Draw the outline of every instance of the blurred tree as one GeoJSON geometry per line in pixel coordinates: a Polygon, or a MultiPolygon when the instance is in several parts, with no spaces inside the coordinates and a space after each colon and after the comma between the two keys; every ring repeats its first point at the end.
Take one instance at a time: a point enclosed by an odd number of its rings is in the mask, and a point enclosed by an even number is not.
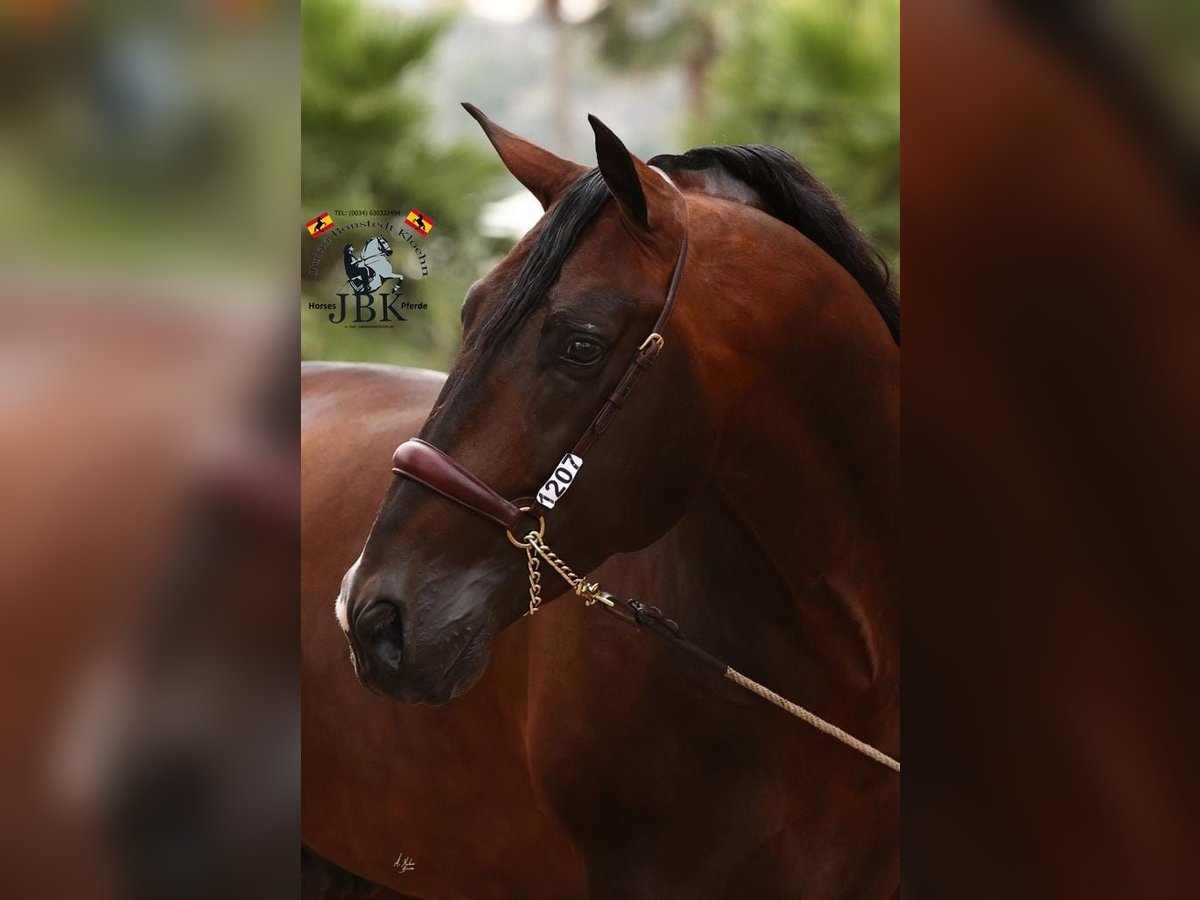
{"type": "Polygon", "coordinates": [[[558,154],[570,158],[575,158],[574,123],[574,74],[572,64],[572,37],[573,27],[565,19],[561,0],[543,0],[543,12],[551,30],[551,52],[548,73],[558,154]]]}
{"type": "Polygon", "coordinates": [[[643,71],[681,66],[685,75],[689,116],[702,119],[707,113],[710,77],[718,49],[718,4],[713,0],[609,0],[586,24],[597,35],[600,61],[619,71],[643,71]]]}
{"type": "Polygon", "coordinates": [[[429,137],[430,115],[419,88],[419,77],[435,77],[426,62],[448,21],[447,17],[415,18],[389,15],[346,0],[305,0],[303,7],[303,58],[301,82],[303,171],[301,189],[303,202],[327,202],[333,196],[345,205],[370,206],[413,194],[414,189],[467,203],[460,190],[443,190],[447,186],[479,185],[494,169],[489,158],[475,148],[458,145],[435,147],[429,137]]]}
{"type": "MultiPolygon", "coordinates": [[[[444,16],[416,18],[346,0],[304,0],[302,7],[303,52],[301,86],[303,172],[301,190],[304,218],[332,209],[420,209],[436,222],[435,231],[418,241],[429,256],[430,276],[422,279],[409,267],[404,289],[408,299],[428,303],[431,309],[415,313],[406,322],[391,330],[356,330],[330,325],[319,312],[304,310],[302,322],[302,352],[309,358],[377,360],[444,369],[457,349],[460,329],[458,315],[462,295],[497,248],[477,228],[478,211],[502,170],[494,156],[475,144],[435,142],[431,134],[430,112],[420,90],[420,79],[437,77],[428,59],[450,19],[444,16]]],[[[305,299],[329,300],[334,288],[326,274],[340,269],[341,253],[327,251],[320,261],[321,279],[304,281],[305,299]]],[[[301,228],[302,271],[307,272],[317,243],[301,228]]],[[[394,264],[412,266],[412,256],[405,247],[398,247],[394,264]]]]}
{"type": "Polygon", "coordinates": [[[692,116],[687,131],[690,144],[769,143],[788,150],[842,198],[853,217],[869,233],[892,262],[899,262],[900,200],[899,0],[769,0],[741,6],[726,49],[714,65],[711,105],[707,115],[692,116]]]}

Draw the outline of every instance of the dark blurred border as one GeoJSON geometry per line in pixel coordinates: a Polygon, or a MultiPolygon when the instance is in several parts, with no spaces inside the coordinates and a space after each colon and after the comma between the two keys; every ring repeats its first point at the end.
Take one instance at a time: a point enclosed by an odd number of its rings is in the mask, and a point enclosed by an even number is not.
{"type": "Polygon", "coordinates": [[[1195,12],[1174,4],[936,3],[908,0],[903,11],[903,187],[906,339],[905,388],[906,551],[904,805],[906,895],[957,897],[1195,897],[1200,889],[1200,788],[1193,642],[1197,624],[1196,513],[1200,506],[1200,352],[1195,85],[1177,80],[1196,53],[1176,23],[1196,23],[1195,12]]]}
{"type": "Polygon", "coordinates": [[[295,233],[299,223],[299,7],[270,0],[137,0],[113,4],[18,0],[0,8],[0,51],[6,63],[0,94],[0,193],[5,227],[0,232],[0,636],[0,896],[30,898],[293,898],[298,892],[299,728],[296,615],[298,508],[295,233]]]}

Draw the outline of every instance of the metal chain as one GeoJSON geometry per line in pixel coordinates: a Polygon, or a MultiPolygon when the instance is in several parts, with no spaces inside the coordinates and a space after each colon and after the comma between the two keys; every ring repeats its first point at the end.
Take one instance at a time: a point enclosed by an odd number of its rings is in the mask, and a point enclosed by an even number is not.
{"type": "Polygon", "coordinates": [[[534,611],[537,605],[533,601],[532,585],[534,580],[534,574],[538,566],[538,557],[546,561],[573,589],[576,594],[584,600],[585,605],[590,606],[599,601],[611,607],[615,605],[607,593],[601,590],[598,583],[590,583],[576,573],[555,553],[543,542],[536,532],[530,532],[525,539],[525,548],[529,563],[531,583],[531,597],[530,614],[534,611]]]}
{"type": "MultiPolygon", "coordinates": [[[[724,677],[746,690],[753,693],[871,759],[899,773],[901,764],[897,760],[777,693],[726,665],[724,677]]],[[[573,589],[589,607],[599,601],[612,608],[616,605],[610,594],[602,590],[598,583],[590,583],[576,573],[544,543],[537,532],[530,532],[521,546],[525,549],[529,566],[530,596],[529,615],[533,615],[541,604],[540,560],[546,561],[573,589]]]]}
{"type": "Polygon", "coordinates": [[[539,570],[540,562],[530,542],[525,548],[528,562],[529,582],[529,602],[528,615],[532,616],[539,608],[541,601],[541,575],[539,570]]]}

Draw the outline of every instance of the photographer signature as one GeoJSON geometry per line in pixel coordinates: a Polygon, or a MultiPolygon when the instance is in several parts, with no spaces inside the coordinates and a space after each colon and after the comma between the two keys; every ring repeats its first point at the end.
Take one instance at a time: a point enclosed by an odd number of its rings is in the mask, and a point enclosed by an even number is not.
{"type": "Polygon", "coordinates": [[[416,868],[415,863],[411,857],[402,853],[392,865],[398,872],[403,873],[411,872],[416,868]]]}

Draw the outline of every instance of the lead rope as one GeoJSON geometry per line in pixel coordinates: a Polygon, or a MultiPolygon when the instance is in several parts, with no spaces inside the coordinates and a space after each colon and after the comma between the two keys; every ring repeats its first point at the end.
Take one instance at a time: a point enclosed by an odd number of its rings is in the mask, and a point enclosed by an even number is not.
{"type": "Polygon", "coordinates": [[[540,561],[544,560],[566,581],[588,607],[600,602],[630,624],[649,624],[653,622],[664,627],[651,629],[663,635],[669,635],[701,656],[723,667],[723,676],[740,687],[760,697],[872,760],[900,773],[900,762],[799,705],[785,698],[726,664],[722,663],[680,637],[674,623],[662,619],[658,611],[646,612],[647,608],[632,600],[626,601],[634,611],[634,618],[630,619],[619,613],[613,595],[601,589],[599,583],[590,583],[576,573],[544,543],[539,532],[531,531],[520,545],[525,549],[529,568],[529,615],[536,613],[541,603],[541,584],[540,561]]]}

